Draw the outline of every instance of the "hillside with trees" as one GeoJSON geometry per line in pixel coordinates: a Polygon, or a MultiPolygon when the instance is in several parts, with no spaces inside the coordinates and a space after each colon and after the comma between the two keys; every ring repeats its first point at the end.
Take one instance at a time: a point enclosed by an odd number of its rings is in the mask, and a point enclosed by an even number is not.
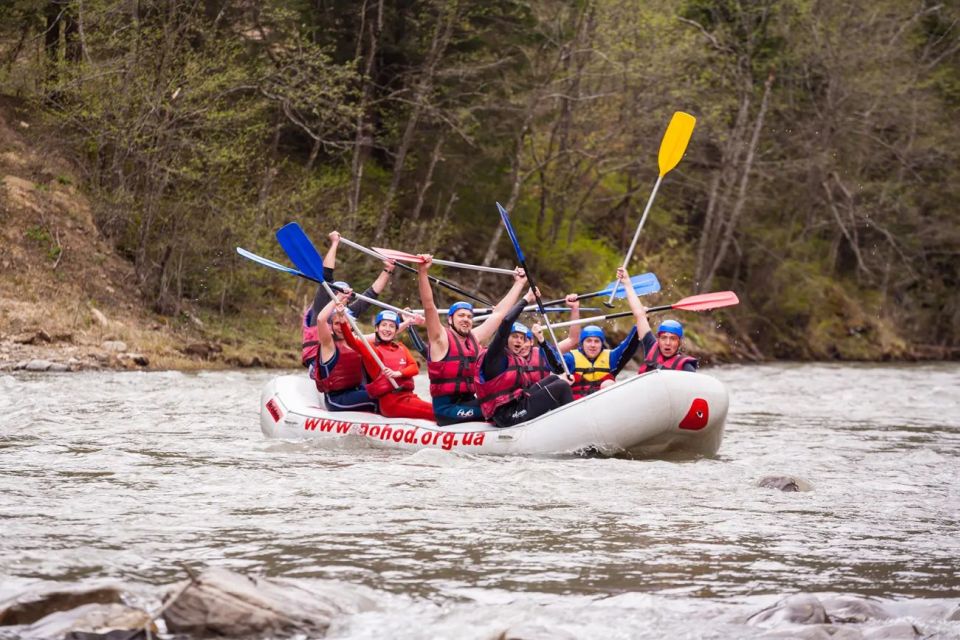
{"type": "MultiPolygon", "coordinates": [[[[37,144],[55,145],[74,166],[98,229],[133,266],[138,293],[157,314],[175,317],[196,306],[213,317],[261,317],[266,311],[290,327],[311,292],[309,285],[241,261],[234,252],[236,245],[281,260],[273,231],[297,219],[320,246],[333,228],[360,243],[509,268],[515,258],[493,205],[498,199],[510,210],[532,269],[549,292],[592,291],[613,280],[657,176],[657,147],[674,110],[696,115],[697,125],[685,157],[664,181],[638,246],[630,272],[655,271],[663,285],[659,304],[704,291],[735,289],[743,302],[722,312],[692,318],[692,347],[719,358],[877,359],[960,356],[960,156],[960,5],[929,0],[578,0],[245,0],[13,0],[0,6],[0,92],[19,100],[36,119],[37,144]]],[[[445,277],[493,296],[507,285],[495,277],[438,269],[445,277]]],[[[344,274],[361,283],[380,269],[369,258],[342,252],[344,274]]],[[[391,300],[416,306],[412,276],[391,289],[391,300]]]]}

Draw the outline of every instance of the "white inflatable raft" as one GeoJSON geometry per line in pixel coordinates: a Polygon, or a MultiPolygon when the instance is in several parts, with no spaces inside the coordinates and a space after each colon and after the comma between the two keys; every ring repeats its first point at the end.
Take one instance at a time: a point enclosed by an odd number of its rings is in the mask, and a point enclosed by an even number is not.
{"type": "Polygon", "coordinates": [[[662,370],[640,375],[627,375],[614,385],[518,426],[502,429],[485,422],[473,422],[441,427],[430,421],[402,418],[389,418],[365,412],[331,412],[326,410],[313,382],[304,375],[284,375],[271,380],[262,391],[260,418],[262,432],[269,438],[361,438],[372,446],[411,450],[430,448],[476,454],[515,455],[557,455],[584,454],[638,458],[713,455],[720,447],[728,406],[728,394],[722,382],[704,374],[662,370]]]}

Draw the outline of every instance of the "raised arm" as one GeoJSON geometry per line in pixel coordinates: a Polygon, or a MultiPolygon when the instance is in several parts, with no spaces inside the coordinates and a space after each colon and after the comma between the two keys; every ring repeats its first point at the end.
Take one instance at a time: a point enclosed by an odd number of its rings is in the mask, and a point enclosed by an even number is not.
{"type": "Polygon", "coordinates": [[[638,336],[642,337],[652,330],[651,329],[647,318],[646,309],[640,301],[630,281],[630,277],[625,268],[619,267],[617,271],[617,278],[626,294],[627,300],[635,319],[638,336]]]}
{"type": "Polygon", "coordinates": [[[488,318],[478,327],[474,328],[474,334],[478,342],[482,343],[490,339],[497,330],[509,310],[515,305],[527,283],[525,273],[522,268],[517,267],[514,273],[514,284],[505,296],[497,304],[488,318]]]}
{"type": "MultiPolygon", "coordinates": [[[[558,346],[561,354],[571,351],[579,345],[579,340],[581,325],[573,325],[569,328],[568,337],[559,341],[558,346]]],[[[565,299],[565,303],[571,310],[569,317],[570,321],[579,319],[579,301],[576,294],[568,294],[565,299]]]]}
{"type": "MultiPolygon", "coordinates": [[[[318,336],[320,353],[320,361],[325,362],[332,358],[336,350],[331,326],[328,321],[336,308],[343,305],[345,300],[349,298],[349,291],[345,294],[341,293],[337,294],[337,299],[331,301],[323,308],[318,316],[317,321],[318,336]]],[[[337,317],[336,321],[346,321],[341,317],[337,317]]]]}
{"type": "Polygon", "coordinates": [[[428,277],[428,271],[432,263],[432,256],[428,254],[420,254],[424,261],[417,265],[418,277],[418,289],[423,309],[423,313],[426,324],[429,347],[430,360],[438,361],[445,357],[449,348],[447,333],[441,321],[428,277]]]}

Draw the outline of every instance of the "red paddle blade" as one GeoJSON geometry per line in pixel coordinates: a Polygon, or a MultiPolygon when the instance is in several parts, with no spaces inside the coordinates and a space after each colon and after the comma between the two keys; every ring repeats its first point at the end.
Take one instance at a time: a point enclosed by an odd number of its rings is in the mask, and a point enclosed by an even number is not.
{"type": "Polygon", "coordinates": [[[732,291],[724,291],[703,294],[687,297],[671,305],[672,309],[680,309],[694,311],[704,311],[738,304],[739,300],[736,294],[732,291]]]}
{"type": "Polygon", "coordinates": [[[373,250],[388,258],[398,261],[417,263],[422,263],[423,261],[419,256],[405,252],[389,249],[376,247],[372,247],[373,250]]]}

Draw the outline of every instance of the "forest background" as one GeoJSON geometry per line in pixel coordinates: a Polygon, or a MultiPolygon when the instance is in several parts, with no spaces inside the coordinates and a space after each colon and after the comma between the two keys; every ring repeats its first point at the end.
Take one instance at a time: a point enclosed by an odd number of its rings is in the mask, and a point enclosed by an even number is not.
{"type": "MultiPolygon", "coordinates": [[[[0,92],[24,103],[77,171],[98,229],[134,267],[137,291],[157,314],[175,318],[197,308],[204,318],[265,318],[289,334],[312,287],[238,259],[236,245],[282,260],[272,232],[297,219],[322,248],[333,228],[355,241],[473,263],[513,267],[514,254],[500,227],[494,200],[508,207],[540,287],[552,293],[592,291],[612,281],[657,176],[657,147],[673,111],[687,111],[699,119],[685,158],[664,181],[640,240],[630,272],[655,271],[664,287],[653,305],[712,290],[735,289],[743,303],[721,313],[691,317],[691,347],[724,358],[874,359],[960,356],[960,218],[960,5],[924,0],[278,0],[8,0],[0,5],[0,92]]],[[[342,273],[361,288],[381,267],[373,261],[342,247],[342,273]]],[[[438,270],[438,274],[492,297],[509,286],[496,276],[438,270]]],[[[415,280],[408,276],[395,282],[387,299],[416,306],[415,280]]]]}

